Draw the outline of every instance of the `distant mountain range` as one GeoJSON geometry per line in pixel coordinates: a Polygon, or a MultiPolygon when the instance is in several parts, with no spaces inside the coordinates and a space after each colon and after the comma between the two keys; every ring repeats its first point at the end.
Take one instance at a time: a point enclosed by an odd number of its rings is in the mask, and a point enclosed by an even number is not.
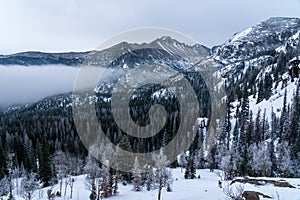
{"type": "Polygon", "coordinates": [[[188,59],[193,61],[197,61],[202,58],[210,54],[210,49],[202,45],[197,44],[192,46],[182,43],[168,36],[164,36],[150,43],[136,44],[132,44],[125,42],[120,43],[107,49],[101,51],[93,50],[95,51],[79,52],[55,53],[33,52],[25,52],[8,55],[0,55],[0,65],[22,65],[26,66],[35,65],[48,65],[59,64],[71,66],[77,66],[83,63],[88,56],[93,57],[96,61],[96,63],[88,63],[95,65],[99,64],[101,65],[103,64],[108,65],[107,61],[122,51],[129,51],[136,48],[141,49],[150,48],[155,49],[157,48],[165,50],[171,54],[183,56],[188,59]]]}
{"type": "Polygon", "coordinates": [[[0,65],[22,65],[22,66],[58,64],[72,66],[78,66],[82,64],[100,66],[119,65],[122,67],[135,65],[148,59],[161,60],[174,63],[172,65],[178,68],[186,68],[182,65],[187,65],[202,64],[211,61],[220,68],[223,76],[228,78],[227,83],[230,91],[236,91],[239,84],[243,82],[253,83],[251,91],[258,91],[258,83],[264,79],[264,74],[272,71],[276,71],[276,77],[274,77],[278,83],[283,79],[282,77],[287,70],[280,66],[283,62],[286,68],[290,60],[299,58],[300,19],[296,18],[273,17],[236,34],[230,39],[221,45],[216,46],[211,49],[199,44],[191,46],[180,42],[168,36],[161,37],[149,43],[137,44],[132,44],[125,42],[120,43],[107,49],[99,51],[56,53],[30,52],[26,52],[7,55],[0,55],[0,65]],[[138,54],[132,54],[132,49],[139,49],[138,54]],[[128,54],[119,56],[120,52],[128,54]],[[110,61],[117,59],[114,63],[109,63],[110,61]],[[277,71],[281,71],[282,74],[277,75],[277,71]],[[248,74],[251,70],[251,76],[248,74]]]}

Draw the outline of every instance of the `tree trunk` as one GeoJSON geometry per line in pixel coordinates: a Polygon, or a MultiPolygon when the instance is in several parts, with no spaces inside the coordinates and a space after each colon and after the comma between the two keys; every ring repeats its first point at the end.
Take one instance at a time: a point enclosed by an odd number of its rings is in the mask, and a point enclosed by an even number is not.
{"type": "Polygon", "coordinates": [[[70,185],[71,190],[70,195],[70,199],[72,199],[73,189],[73,183],[71,187],[70,185]]]}
{"type": "Polygon", "coordinates": [[[160,179],[159,186],[158,200],[161,200],[161,191],[163,186],[162,179],[160,179]]]}
{"type": "Polygon", "coordinates": [[[60,196],[62,193],[62,183],[63,185],[62,180],[62,176],[60,179],[60,196]]]}
{"type": "Polygon", "coordinates": [[[161,187],[159,187],[158,198],[158,200],[161,200],[161,189],[162,191],[161,187]]]}
{"type": "Polygon", "coordinates": [[[68,185],[66,181],[65,186],[64,196],[66,196],[67,186],[68,185]]]}

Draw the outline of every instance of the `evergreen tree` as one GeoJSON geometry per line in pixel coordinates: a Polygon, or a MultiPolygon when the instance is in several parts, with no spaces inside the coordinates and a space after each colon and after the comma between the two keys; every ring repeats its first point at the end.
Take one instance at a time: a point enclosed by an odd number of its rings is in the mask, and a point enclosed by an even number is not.
{"type": "Polygon", "coordinates": [[[149,171],[151,172],[146,172],[145,177],[145,182],[146,190],[149,191],[153,188],[154,180],[154,176],[153,172],[149,171]]]}
{"type": "Polygon", "coordinates": [[[42,145],[41,144],[39,159],[39,178],[43,184],[44,188],[45,187],[49,186],[53,177],[52,169],[51,164],[49,149],[49,146],[47,142],[45,140],[42,145]]]}
{"type": "Polygon", "coordinates": [[[196,171],[194,159],[194,153],[189,152],[191,153],[189,155],[187,158],[187,164],[184,177],[187,179],[194,179],[196,176],[196,171]]]}
{"type": "Polygon", "coordinates": [[[278,134],[280,141],[283,139],[287,140],[288,139],[286,134],[286,130],[288,121],[287,104],[287,91],[285,88],[285,91],[284,96],[282,109],[280,119],[280,127],[279,136],[278,134]]]}
{"type": "Polygon", "coordinates": [[[264,87],[265,91],[265,98],[267,101],[270,97],[272,93],[272,87],[273,81],[270,73],[266,73],[265,76],[265,83],[264,87]]]}
{"type": "Polygon", "coordinates": [[[1,149],[0,152],[0,180],[6,176],[8,175],[7,161],[6,157],[4,153],[5,153],[5,151],[1,149]]]}
{"type": "Polygon", "coordinates": [[[6,176],[1,179],[0,180],[0,197],[8,194],[10,189],[9,188],[10,182],[9,180],[6,176]]]}
{"type": "Polygon", "coordinates": [[[252,134],[253,143],[254,141],[256,144],[260,143],[263,139],[262,135],[263,129],[260,117],[261,110],[259,109],[256,116],[255,123],[255,129],[252,134]]]}
{"type": "Polygon", "coordinates": [[[275,150],[274,141],[275,140],[271,139],[270,144],[268,146],[268,153],[270,157],[271,166],[270,171],[270,176],[273,177],[274,177],[275,173],[277,170],[277,161],[275,153],[275,150]]]}
{"type": "Polygon", "coordinates": [[[245,87],[244,91],[243,98],[241,105],[241,114],[239,120],[241,125],[240,134],[239,146],[238,150],[240,154],[241,158],[241,160],[239,172],[240,172],[242,176],[245,176],[247,174],[248,162],[249,162],[248,157],[248,149],[251,137],[249,133],[251,133],[253,130],[253,126],[248,127],[249,123],[249,102],[247,89],[245,87]]]}
{"type": "Polygon", "coordinates": [[[261,79],[258,85],[258,89],[257,102],[255,103],[261,103],[259,102],[263,101],[264,97],[265,97],[264,88],[264,81],[262,80],[261,79]]]}
{"type": "Polygon", "coordinates": [[[289,145],[291,146],[291,155],[294,160],[298,158],[298,153],[300,152],[300,148],[297,144],[300,132],[299,120],[300,118],[300,98],[299,93],[300,81],[297,85],[296,92],[293,98],[293,102],[290,115],[290,124],[288,128],[287,133],[289,141],[289,145]]]}
{"type": "Polygon", "coordinates": [[[280,144],[279,144],[278,148],[279,150],[279,154],[277,164],[278,171],[280,176],[286,177],[290,177],[293,172],[293,167],[292,169],[293,163],[291,158],[290,147],[288,144],[288,142],[284,142],[280,144]]]}
{"type": "Polygon", "coordinates": [[[140,168],[137,156],[135,159],[134,167],[133,178],[133,190],[136,191],[141,191],[142,189],[142,181],[140,168]]]}
{"type": "MultiPolygon", "coordinates": [[[[127,136],[123,136],[119,144],[118,143],[118,147],[119,148],[126,151],[132,152],[132,148],[127,138],[127,136]]],[[[134,157],[129,157],[123,158],[125,157],[121,154],[117,153],[117,158],[117,162],[122,162],[123,164],[125,163],[129,163],[128,168],[128,170],[133,170],[133,169],[129,167],[131,167],[130,163],[134,163],[134,157]]],[[[131,182],[132,178],[132,173],[128,172],[122,172],[122,177],[125,181],[130,182],[131,182]]],[[[117,152],[118,152],[118,150],[117,148],[117,152]]]]}

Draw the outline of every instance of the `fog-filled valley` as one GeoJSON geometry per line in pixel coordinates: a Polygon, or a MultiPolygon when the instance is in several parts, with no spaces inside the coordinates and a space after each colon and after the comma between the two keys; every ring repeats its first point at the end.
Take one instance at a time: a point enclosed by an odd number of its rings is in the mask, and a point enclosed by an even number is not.
{"type": "Polygon", "coordinates": [[[74,82],[76,78],[79,68],[68,66],[58,65],[36,66],[21,66],[17,65],[7,66],[0,65],[0,108],[4,108],[18,104],[33,103],[38,101],[46,97],[58,94],[70,92],[72,91],[74,82]]]}

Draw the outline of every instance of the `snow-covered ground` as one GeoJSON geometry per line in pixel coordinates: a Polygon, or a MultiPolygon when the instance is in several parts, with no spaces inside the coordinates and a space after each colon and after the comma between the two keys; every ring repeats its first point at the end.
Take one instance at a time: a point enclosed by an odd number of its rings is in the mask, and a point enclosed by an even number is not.
{"type": "MultiPolygon", "coordinates": [[[[218,186],[218,182],[221,178],[222,172],[220,171],[210,172],[209,169],[197,170],[197,176],[200,175],[201,179],[188,180],[184,179],[184,169],[182,173],[180,168],[172,169],[174,181],[172,186],[173,192],[168,192],[163,188],[162,195],[162,200],[197,200],[201,199],[208,200],[212,199],[221,200],[225,200],[225,196],[222,189],[218,186]]],[[[271,184],[263,186],[256,186],[249,184],[241,184],[244,188],[244,190],[249,190],[263,193],[277,199],[277,193],[280,197],[280,200],[300,200],[300,179],[284,179],[297,188],[284,188],[276,187],[271,184]]],[[[108,198],[108,199],[115,200],[157,200],[157,190],[149,191],[144,190],[140,192],[136,192],[132,191],[132,185],[123,186],[120,182],[119,185],[119,195],[108,198]]],[[[85,188],[85,175],[84,175],[74,177],[73,200],[88,200],[89,198],[90,191],[85,188]]],[[[47,200],[47,191],[49,188],[45,188],[35,192],[33,200],[47,200]]],[[[64,186],[63,184],[62,197],[56,197],[55,200],[70,200],[70,188],[67,186],[66,196],[64,196],[64,186]]],[[[51,188],[54,192],[59,190],[59,183],[51,188]]],[[[15,194],[16,200],[23,200],[23,198],[15,194]]],[[[223,188],[229,184],[222,180],[223,188]]],[[[234,187],[241,183],[235,183],[229,187],[234,187]]],[[[270,178],[273,180],[282,180],[282,178],[270,178]]]]}

